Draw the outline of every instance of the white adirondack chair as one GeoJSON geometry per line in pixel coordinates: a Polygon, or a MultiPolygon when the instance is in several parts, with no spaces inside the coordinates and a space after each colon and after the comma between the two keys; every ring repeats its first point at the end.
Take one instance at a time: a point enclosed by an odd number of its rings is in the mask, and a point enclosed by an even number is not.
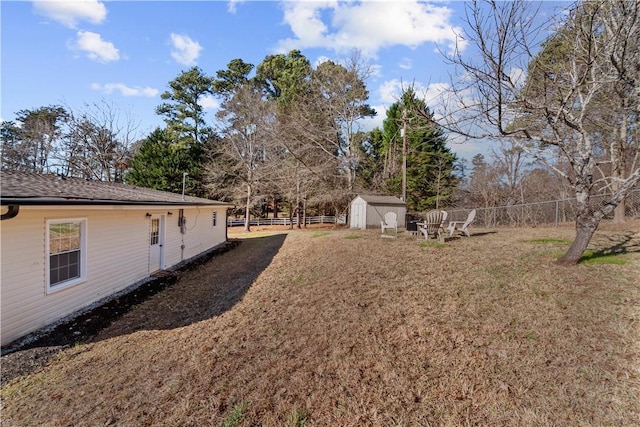
{"type": "Polygon", "coordinates": [[[427,241],[431,236],[441,242],[444,242],[444,224],[448,215],[446,211],[435,210],[427,213],[424,221],[419,224],[420,230],[424,236],[427,241]]]}
{"type": "Polygon", "coordinates": [[[385,220],[381,221],[381,233],[383,233],[384,235],[385,229],[393,229],[397,235],[398,222],[397,219],[397,214],[394,212],[388,212],[384,214],[384,219],[385,220]]]}
{"type": "Polygon", "coordinates": [[[465,221],[453,221],[449,222],[448,230],[449,232],[449,237],[453,236],[456,230],[457,229],[464,234],[469,237],[470,235],[469,229],[469,225],[474,221],[476,214],[476,210],[474,209],[470,211],[465,221]]]}

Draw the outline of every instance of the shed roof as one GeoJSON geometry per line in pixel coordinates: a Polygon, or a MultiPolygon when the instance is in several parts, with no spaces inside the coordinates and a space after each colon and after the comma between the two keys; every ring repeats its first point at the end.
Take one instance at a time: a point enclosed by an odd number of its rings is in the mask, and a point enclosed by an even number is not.
{"type": "Polygon", "coordinates": [[[369,204],[372,205],[377,205],[398,206],[406,206],[406,203],[400,199],[394,196],[369,195],[359,195],[359,197],[369,204]]]}
{"type": "Polygon", "coordinates": [[[103,205],[180,205],[191,206],[196,205],[231,206],[230,203],[195,197],[185,196],[183,201],[182,195],[163,191],[118,183],[98,181],[69,177],[63,177],[53,174],[42,174],[30,172],[3,170],[0,174],[0,200],[2,205],[84,205],[88,204],[103,205]]]}

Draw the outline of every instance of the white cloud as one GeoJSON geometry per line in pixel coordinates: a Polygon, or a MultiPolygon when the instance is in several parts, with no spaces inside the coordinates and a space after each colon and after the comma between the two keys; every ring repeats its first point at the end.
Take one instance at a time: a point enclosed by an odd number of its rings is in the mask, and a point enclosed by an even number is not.
{"type": "Polygon", "coordinates": [[[450,87],[449,83],[433,83],[426,85],[419,82],[404,82],[398,79],[393,79],[383,82],[377,89],[379,97],[383,102],[391,104],[399,101],[403,91],[412,86],[418,99],[424,100],[426,104],[434,113],[444,105],[445,97],[450,87]]]}
{"type": "Polygon", "coordinates": [[[34,1],[33,4],[34,11],[38,14],[45,16],[58,22],[70,28],[75,28],[78,23],[82,21],[86,21],[95,24],[101,24],[106,18],[107,12],[106,8],[102,2],[95,0],[85,0],[81,1],[75,0],[60,1],[45,0],[43,1],[34,1]]]}
{"type": "Polygon", "coordinates": [[[180,64],[185,65],[195,65],[202,49],[202,46],[197,42],[191,39],[189,36],[172,33],[171,36],[171,43],[173,48],[170,55],[180,64]]]}
{"type": "Polygon", "coordinates": [[[361,120],[362,128],[365,131],[370,131],[377,127],[378,128],[382,129],[383,122],[386,118],[387,107],[383,105],[372,105],[377,114],[373,117],[368,117],[361,120]]]}
{"type": "Polygon", "coordinates": [[[378,64],[370,64],[369,67],[369,73],[370,73],[369,77],[373,78],[382,76],[382,69],[383,69],[382,65],[378,64]]]}
{"type": "Polygon", "coordinates": [[[403,58],[403,60],[398,64],[399,68],[403,69],[408,70],[412,69],[413,65],[413,60],[410,58],[403,58]]]}
{"type": "Polygon", "coordinates": [[[317,68],[317,67],[325,62],[329,61],[333,60],[332,59],[326,56],[319,56],[315,62],[314,66],[317,68]]]}
{"type": "Polygon", "coordinates": [[[379,97],[383,102],[391,104],[398,101],[402,92],[402,87],[403,83],[399,80],[395,79],[393,80],[385,81],[380,85],[378,89],[379,97]]]}
{"type": "Polygon", "coordinates": [[[278,47],[279,51],[320,47],[342,51],[348,51],[354,48],[361,50],[365,56],[376,56],[378,49],[396,45],[415,47],[427,42],[439,43],[450,49],[455,45],[456,37],[462,31],[451,24],[453,11],[449,8],[416,0],[392,1],[347,2],[330,1],[318,2],[283,2],[285,24],[289,25],[295,37],[279,41],[278,47]]]}
{"type": "Polygon", "coordinates": [[[230,13],[235,14],[237,10],[237,4],[242,3],[246,0],[230,0],[228,3],[227,7],[227,11],[230,13]]]}
{"type": "Polygon", "coordinates": [[[423,86],[416,89],[416,93],[420,96],[434,113],[442,107],[443,103],[443,97],[447,96],[447,94],[451,87],[449,83],[432,83],[425,87],[423,86]]]}
{"type": "Polygon", "coordinates": [[[108,83],[104,84],[94,83],[91,85],[91,89],[102,92],[106,94],[110,94],[117,90],[121,95],[127,97],[154,97],[158,95],[159,91],[156,89],[149,87],[140,87],[138,86],[130,87],[122,83],[108,83]]]}
{"type": "Polygon", "coordinates": [[[76,41],[69,47],[76,50],[84,51],[90,59],[105,63],[113,61],[118,61],[121,57],[118,49],[110,42],[103,40],[100,34],[95,33],[88,31],[78,31],[76,41]]]}
{"type": "Polygon", "coordinates": [[[526,81],[527,75],[527,71],[519,68],[512,68],[509,73],[509,76],[516,88],[521,88],[524,84],[526,81]]]}
{"type": "Polygon", "coordinates": [[[218,101],[212,96],[210,95],[206,95],[198,101],[198,104],[206,110],[209,109],[218,109],[220,105],[218,101]]]}

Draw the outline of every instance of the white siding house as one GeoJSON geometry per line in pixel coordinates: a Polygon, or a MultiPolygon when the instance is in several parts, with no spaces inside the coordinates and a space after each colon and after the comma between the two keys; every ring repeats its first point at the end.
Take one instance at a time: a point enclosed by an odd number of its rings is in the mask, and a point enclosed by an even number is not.
{"type": "Polygon", "coordinates": [[[393,196],[359,195],[352,200],[350,206],[350,228],[367,229],[380,228],[381,222],[387,212],[396,212],[398,223],[398,228],[405,228],[406,204],[400,199],[393,196]]]}
{"type": "Polygon", "coordinates": [[[226,242],[226,223],[227,203],[181,195],[120,184],[36,174],[2,171],[0,176],[1,184],[2,219],[0,223],[1,291],[1,341],[2,347],[23,336],[52,324],[133,285],[144,283],[157,270],[171,269],[226,242]]]}

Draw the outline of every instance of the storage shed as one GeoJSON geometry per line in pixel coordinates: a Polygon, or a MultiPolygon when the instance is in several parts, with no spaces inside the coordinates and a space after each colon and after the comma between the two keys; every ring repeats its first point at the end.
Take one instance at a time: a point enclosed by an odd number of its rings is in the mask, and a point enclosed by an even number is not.
{"type": "Polygon", "coordinates": [[[387,212],[396,212],[399,228],[405,228],[406,207],[406,203],[394,196],[366,195],[359,195],[353,199],[350,205],[350,228],[365,229],[371,229],[380,228],[381,222],[387,212]]]}

